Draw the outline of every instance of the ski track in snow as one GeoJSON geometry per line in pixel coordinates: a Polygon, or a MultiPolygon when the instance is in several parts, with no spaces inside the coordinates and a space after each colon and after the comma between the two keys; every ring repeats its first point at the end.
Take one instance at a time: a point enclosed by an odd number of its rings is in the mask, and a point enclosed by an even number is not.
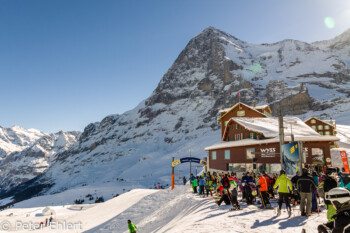
{"type": "MultiPolygon", "coordinates": [[[[304,227],[309,232],[317,232],[317,226],[322,223],[326,222],[326,210],[319,214],[312,214],[310,218],[301,217],[298,209],[293,208],[292,218],[288,218],[286,210],[283,208],[281,217],[276,217],[276,210],[267,210],[253,209],[242,203],[243,210],[239,211],[230,211],[231,206],[217,206],[212,198],[201,198],[191,193],[188,185],[186,186],[176,186],[174,191],[167,189],[148,195],[125,211],[117,215],[112,219],[86,232],[90,233],[94,232],[98,232],[102,233],[107,232],[129,232],[127,226],[127,220],[131,219],[138,228],[138,232],[173,232],[177,233],[184,232],[200,232],[204,233],[215,232],[247,232],[251,233],[264,232],[279,232],[277,233],[300,232],[304,227]]],[[[278,203],[274,202],[272,206],[276,207],[278,203]]]]}

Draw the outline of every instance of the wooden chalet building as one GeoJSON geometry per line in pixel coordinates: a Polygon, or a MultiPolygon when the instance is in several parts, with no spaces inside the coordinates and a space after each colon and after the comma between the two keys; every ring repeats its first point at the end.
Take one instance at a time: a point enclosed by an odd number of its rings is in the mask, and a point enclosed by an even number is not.
{"type": "MultiPolygon", "coordinates": [[[[244,172],[253,170],[264,171],[271,173],[279,172],[281,168],[280,161],[279,129],[278,118],[270,117],[271,111],[267,105],[262,108],[256,107],[251,107],[242,103],[239,103],[231,108],[220,110],[221,116],[218,120],[221,124],[221,142],[204,148],[208,153],[208,170],[213,171],[221,171],[244,172]]],[[[340,140],[336,137],[331,135],[322,136],[307,125],[303,121],[296,117],[284,117],[284,126],[285,144],[292,141],[291,133],[293,133],[295,141],[302,141],[304,150],[306,165],[315,167],[320,170],[325,166],[331,166],[330,144],[340,140]]]]}
{"type": "Polygon", "coordinates": [[[321,120],[315,117],[311,117],[305,121],[305,123],[321,135],[336,135],[336,125],[334,120],[332,120],[332,117],[329,121],[327,120],[321,120]]]}

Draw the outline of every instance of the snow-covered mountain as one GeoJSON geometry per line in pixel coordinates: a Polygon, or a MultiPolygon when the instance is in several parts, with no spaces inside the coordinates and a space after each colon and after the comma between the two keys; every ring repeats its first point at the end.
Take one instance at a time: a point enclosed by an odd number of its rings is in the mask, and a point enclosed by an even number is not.
{"type": "Polygon", "coordinates": [[[39,131],[34,129],[25,129],[19,126],[14,126],[11,128],[4,128],[0,126],[0,159],[3,159],[11,153],[21,151],[30,146],[37,140],[41,137],[45,135],[45,133],[39,131]]]}
{"type": "Polygon", "coordinates": [[[0,146],[2,154],[0,162],[1,169],[0,170],[0,190],[5,191],[31,179],[39,175],[47,169],[54,159],[52,155],[65,151],[73,144],[77,141],[80,134],[79,132],[65,132],[61,131],[57,133],[49,134],[44,133],[37,130],[31,129],[28,130],[18,126],[15,126],[9,129],[0,127],[0,146]]]}
{"type": "MultiPolygon", "coordinates": [[[[90,124],[86,127],[78,142],[65,151],[56,155],[51,166],[41,175],[7,193],[1,193],[2,197],[18,194],[18,198],[46,191],[59,192],[73,187],[106,182],[125,182],[120,180],[151,186],[156,182],[169,183],[171,158],[191,155],[197,157],[205,157],[204,147],[220,140],[219,124],[217,122],[219,108],[232,106],[238,99],[238,91],[242,96],[241,101],[247,104],[269,104],[275,114],[282,112],[286,115],[297,115],[305,119],[311,116],[323,118],[333,117],[338,123],[350,124],[350,103],[350,59],[349,30],[332,40],[317,42],[311,44],[295,40],[286,40],[271,44],[250,44],[210,26],[190,40],[188,44],[165,74],[152,94],[135,108],[121,115],[111,115],[98,122],[90,124]]],[[[188,175],[188,165],[180,165],[179,169],[183,171],[181,175],[188,175]]]]}

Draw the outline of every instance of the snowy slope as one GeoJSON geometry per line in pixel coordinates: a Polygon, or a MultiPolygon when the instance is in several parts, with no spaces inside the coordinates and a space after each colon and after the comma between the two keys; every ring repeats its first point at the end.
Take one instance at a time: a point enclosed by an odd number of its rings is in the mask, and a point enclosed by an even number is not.
{"type": "MultiPolygon", "coordinates": [[[[173,191],[169,189],[163,190],[135,189],[101,204],[83,205],[71,205],[49,206],[56,211],[55,222],[65,222],[75,223],[80,222],[82,225],[82,229],[77,229],[73,232],[128,232],[127,224],[127,220],[130,219],[134,222],[140,232],[196,232],[200,233],[209,232],[279,232],[284,233],[293,232],[300,232],[303,227],[309,232],[316,232],[317,225],[326,221],[326,210],[318,214],[312,214],[310,218],[301,217],[298,209],[293,209],[292,217],[288,219],[284,208],[280,217],[275,217],[275,210],[258,210],[247,206],[241,203],[243,210],[239,211],[229,211],[230,206],[225,206],[218,207],[212,198],[201,198],[191,193],[189,185],[184,186],[176,186],[173,191]]],[[[45,207],[23,208],[17,207],[2,211],[0,215],[0,221],[7,221],[13,226],[16,221],[33,222],[45,221],[46,216],[41,216],[41,212],[45,207]],[[11,212],[13,216],[8,216],[11,212]]],[[[63,232],[48,229],[50,227],[45,227],[39,232],[63,232]]],[[[29,232],[27,231],[16,231],[19,232],[29,232]]],[[[274,207],[278,203],[273,203],[274,207]]],[[[11,230],[16,230],[12,226],[11,230]]]]}
{"type": "MultiPolygon", "coordinates": [[[[19,192],[31,195],[37,195],[32,190],[53,193],[85,185],[93,185],[97,183],[114,182],[118,179],[122,179],[149,187],[157,183],[170,184],[170,164],[172,157],[184,157],[189,155],[200,158],[207,156],[204,148],[220,140],[219,125],[217,121],[221,107],[231,107],[238,99],[238,91],[242,96],[241,101],[247,104],[269,104],[275,114],[281,111],[286,115],[296,115],[304,119],[314,116],[324,118],[331,116],[341,124],[350,124],[350,120],[347,116],[350,111],[350,76],[348,63],[350,48],[338,39],[310,44],[295,40],[286,40],[270,44],[250,44],[215,28],[208,27],[190,41],[160,81],[158,85],[150,96],[133,109],[120,115],[112,115],[105,117],[102,121],[89,124],[85,129],[78,142],[63,152],[56,154],[54,161],[44,173],[28,183],[12,189],[10,193],[3,193],[0,197],[7,197],[19,192]],[[42,184],[52,189],[41,191],[42,184]]],[[[184,175],[190,173],[187,165],[179,165],[184,175]]]]}

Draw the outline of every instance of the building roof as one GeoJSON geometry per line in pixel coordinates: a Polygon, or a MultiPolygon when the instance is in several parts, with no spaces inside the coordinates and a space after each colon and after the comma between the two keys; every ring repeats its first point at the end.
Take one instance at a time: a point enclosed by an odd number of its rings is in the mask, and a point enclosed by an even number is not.
{"type": "MultiPolygon", "coordinates": [[[[278,118],[274,117],[266,118],[240,118],[232,117],[228,122],[224,132],[223,137],[225,135],[231,121],[233,121],[241,125],[248,130],[264,135],[264,137],[269,139],[264,140],[244,139],[244,140],[228,142],[224,142],[218,143],[224,147],[242,146],[242,142],[245,145],[261,144],[265,143],[278,142],[279,140],[279,122],[278,118]]],[[[296,117],[284,117],[283,121],[285,140],[287,141],[291,141],[291,134],[292,132],[296,141],[338,141],[339,138],[332,136],[323,136],[315,131],[300,119],[296,117]]]]}
{"type": "Polygon", "coordinates": [[[240,102],[234,105],[234,106],[230,108],[226,108],[222,110],[221,110],[218,112],[223,113],[225,114],[221,116],[218,120],[219,121],[231,111],[237,107],[237,106],[242,105],[253,110],[254,111],[255,111],[265,117],[267,117],[267,116],[253,107],[247,105],[243,103],[240,102]]]}
{"type": "MultiPolygon", "coordinates": [[[[229,125],[230,121],[234,121],[246,128],[248,130],[256,132],[262,134],[267,138],[273,138],[279,136],[279,121],[277,117],[263,118],[254,118],[232,117],[228,122],[225,131],[227,130],[227,126],[229,125]]],[[[294,136],[321,136],[307,125],[300,119],[296,117],[284,117],[283,119],[284,131],[286,136],[290,136],[292,131],[294,136]],[[289,122],[293,122],[292,124],[289,122]]]]}
{"type": "MultiPolygon", "coordinates": [[[[263,144],[278,143],[280,138],[276,137],[278,138],[264,139],[266,140],[246,139],[237,141],[221,142],[215,144],[211,146],[206,147],[205,149],[206,151],[220,149],[233,147],[237,147],[253,145],[259,145],[263,144]]],[[[335,136],[322,136],[318,135],[320,136],[298,136],[294,138],[294,141],[301,141],[305,142],[312,141],[339,141],[339,138],[335,136]]],[[[289,136],[285,136],[285,142],[289,142],[291,141],[291,137],[289,136]]]]}
{"type": "Polygon", "coordinates": [[[269,106],[270,105],[260,105],[262,106],[257,106],[253,108],[260,110],[260,109],[263,110],[261,109],[266,109],[266,107],[271,115],[272,112],[269,106]]]}
{"type": "MultiPolygon", "coordinates": [[[[334,125],[330,123],[330,120],[322,120],[315,117],[312,117],[304,121],[306,122],[312,119],[315,119],[324,123],[325,124],[330,125],[332,127],[336,127],[334,125]]],[[[333,121],[334,124],[335,122],[335,120],[331,120],[333,121]]]]}

